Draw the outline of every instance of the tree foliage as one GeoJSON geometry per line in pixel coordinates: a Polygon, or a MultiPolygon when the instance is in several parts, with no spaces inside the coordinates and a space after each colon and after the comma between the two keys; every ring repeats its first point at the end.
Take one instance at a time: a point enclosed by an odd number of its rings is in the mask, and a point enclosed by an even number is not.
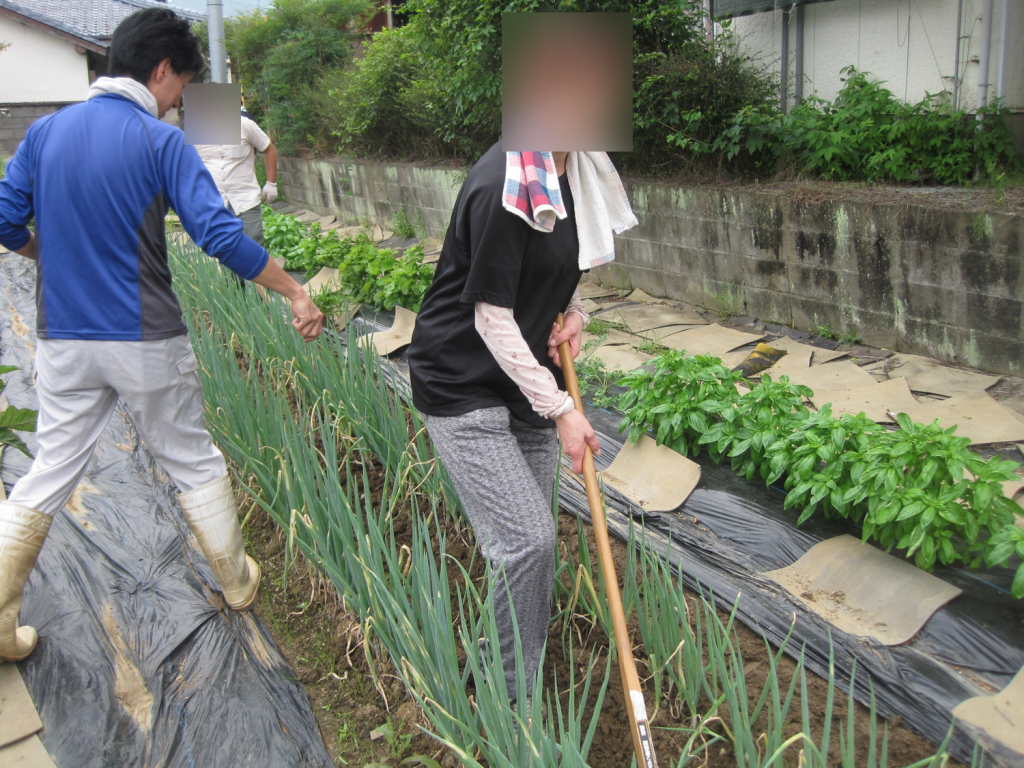
{"type": "Polygon", "coordinates": [[[267,12],[256,10],[233,20],[226,26],[226,45],[230,57],[240,65],[242,83],[250,113],[263,118],[281,150],[288,154],[307,149],[329,150],[323,137],[330,135],[330,128],[322,123],[322,95],[325,90],[324,84],[350,63],[356,42],[355,23],[372,9],[371,0],[276,0],[267,12]]]}

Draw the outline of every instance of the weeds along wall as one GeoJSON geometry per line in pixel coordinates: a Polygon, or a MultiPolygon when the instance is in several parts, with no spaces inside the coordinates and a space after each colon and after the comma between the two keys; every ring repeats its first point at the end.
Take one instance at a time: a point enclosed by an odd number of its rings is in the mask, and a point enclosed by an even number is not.
{"type": "MultiPolygon", "coordinates": [[[[427,717],[429,731],[463,766],[513,768],[585,768],[614,666],[607,646],[595,646],[585,667],[569,666],[568,679],[545,681],[546,669],[533,682],[524,679],[521,657],[517,659],[517,697],[521,703],[532,692],[530,708],[513,709],[503,685],[468,685],[482,677],[501,681],[500,655],[481,652],[478,637],[499,646],[487,581],[473,581],[465,565],[445,554],[447,537],[459,520],[459,504],[443,468],[432,459],[421,421],[390,386],[376,355],[360,356],[354,334],[343,340],[331,334],[306,345],[290,326],[283,302],[237,288],[228,273],[190,244],[170,246],[176,285],[200,365],[210,430],[233,464],[237,480],[287,534],[287,552],[296,548],[329,579],[362,624],[366,659],[374,674],[398,674],[427,717]],[[412,536],[407,545],[397,542],[395,521],[411,509],[412,536]]],[[[677,754],[661,754],[662,764],[677,768],[704,763],[706,750],[729,748],[742,768],[794,765],[822,768],[837,763],[851,767],[865,750],[871,763],[885,765],[886,739],[872,716],[868,743],[853,733],[853,697],[846,713],[848,729],[830,729],[836,675],[830,675],[825,729],[814,734],[809,717],[806,676],[799,662],[788,691],[780,687],[776,669],[785,647],[770,653],[771,672],[761,692],[747,690],[745,664],[732,627],[733,617],[721,615],[709,601],[689,603],[665,562],[630,543],[631,557],[624,588],[627,616],[636,613],[654,704],[685,715],[685,737],[677,754]]],[[[564,615],[606,628],[602,581],[591,565],[582,528],[577,529],[583,543],[578,562],[560,558],[555,593],[555,620],[564,615]]],[[[935,755],[918,761],[913,768],[937,768],[944,764],[945,743],[935,755]]],[[[562,652],[575,659],[572,631],[562,631],[562,652]]],[[[428,766],[439,764],[423,754],[405,761],[428,766]]]]}
{"type": "MultiPolygon", "coordinates": [[[[635,288],[731,315],[748,315],[805,330],[826,325],[838,336],[852,334],[869,343],[999,373],[1019,374],[1024,360],[1024,215],[1003,212],[954,210],[922,203],[860,201],[855,197],[814,201],[783,187],[739,186],[724,190],[627,179],[626,186],[640,225],[617,238],[617,261],[591,272],[600,283],[635,288]]],[[[422,235],[443,238],[466,169],[398,163],[281,158],[280,184],[291,203],[324,213],[336,213],[345,224],[376,222],[386,227],[401,210],[422,235]]]]}

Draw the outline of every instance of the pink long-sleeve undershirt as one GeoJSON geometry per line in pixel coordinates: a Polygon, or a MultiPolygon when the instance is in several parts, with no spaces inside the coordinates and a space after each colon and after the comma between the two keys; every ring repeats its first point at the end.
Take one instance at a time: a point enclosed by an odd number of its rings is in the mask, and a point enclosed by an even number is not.
{"type": "MultiPolygon", "coordinates": [[[[475,307],[475,327],[501,368],[521,390],[534,410],[544,418],[554,419],[572,410],[573,403],[567,392],[559,390],[552,373],[536,359],[526,342],[510,308],[499,307],[483,302],[476,302],[475,307]]],[[[565,312],[579,314],[585,328],[589,321],[589,316],[583,308],[577,287],[565,312]]]]}

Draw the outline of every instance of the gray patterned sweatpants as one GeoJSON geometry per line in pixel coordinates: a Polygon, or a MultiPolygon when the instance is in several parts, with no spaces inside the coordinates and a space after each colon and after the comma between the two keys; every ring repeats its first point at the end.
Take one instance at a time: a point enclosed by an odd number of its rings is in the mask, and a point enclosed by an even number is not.
{"type": "Polygon", "coordinates": [[[482,551],[496,571],[504,566],[505,584],[497,580],[493,585],[495,617],[501,644],[501,654],[509,695],[515,697],[515,646],[509,595],[515,611],[528,686],[537,671],[549,624],[555,562],[556,528],[551,506],[558,455],[557,430],[537,427],[512,415],[505,407],[490,407],[454,417],[425,417],[428,433],[461,498],[482,551]]]}

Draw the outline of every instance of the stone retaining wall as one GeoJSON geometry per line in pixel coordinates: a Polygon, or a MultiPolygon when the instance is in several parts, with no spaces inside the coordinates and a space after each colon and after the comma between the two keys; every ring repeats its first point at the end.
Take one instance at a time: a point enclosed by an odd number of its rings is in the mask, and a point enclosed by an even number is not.
{"type": "MultiPolygon", "coordinates": [[[[746,315],[807,330],[829,329],[835,336],[854,335],[868,343],[994,372],[1019,374],[1024,364],[1024,253],[1024,216],[991,211],[948,210],[919,203],[868,203],[851,200],[803,202],[786,193],[750,189],[721,190],[632,180],[626,185],[641,225],[620,237],[616,262],[593,271],[598,281],[685,301],[730,315],[746,315]]],[[[347,225],[374,221],[386,227],[401,208],[422,234],[442,237],[465,172],[461,169],[350,161],[318,161],[281,158],[281,186],[290,201],[325,213],[334,212],[347,225]]]]}

